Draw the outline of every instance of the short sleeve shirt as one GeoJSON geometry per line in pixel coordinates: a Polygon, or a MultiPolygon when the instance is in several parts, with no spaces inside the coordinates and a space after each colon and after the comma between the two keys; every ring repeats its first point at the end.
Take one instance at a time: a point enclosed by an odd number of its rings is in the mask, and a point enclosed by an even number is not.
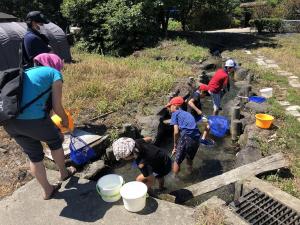
{"type": "Polygon", "coordinates": [[[150,143],[145,142],[144,139],[138,139],[134,141],[136,142],[136,147],[138,150],[136,162],[138,166],[140,164],[144,164],[144,165],[141,169],[139,166],[139,168],[142,174],[146,177],[150,176],[154,172],[159,173],[165,167],[166,163],[168,160],[168,155],[161,149],[154,145],[150,143]]]}
{"type": "MultiPolygon", "coordinates": [[[[58,80],[62,80],[62,76],[60,72],[50,67],[43,66],[41,67],[35,67],[25,70],[23,77],[23,90],[22,94],[21,107],[28,103],[40,94],[45,91],[50,87],[51,87],[54,82],[58,80]]],[[[44,95],[31,105],[27,108],[22,113],[18,115],[17,119],[29,120],[30,119],[40,119],[45,117],[45,108],[48,97],[49,99],[50,92],[44,95]]]]}
{"type": "MultiPolygon", "coordinates": [[[[199,99],[201,99],[201,95],[199,90],[195,91],[192,95],[190,99],[194,99],[194,103],[197,108],[201,110],[202,110],[201,100],[199,99]]],[[[192,107],[191,107],[188,105],[187,111],[193,115],[194,117],[199,115],[197,113],[192,107]]]]}
{"type": "Polygon", "coordinates": [[[228,76],[227,72],[222,69],[218,69],[210,81],[208,85],[209,91],[216,94],[220,92],[223,88],[227,86],[229,77],[228,76]]]}
{"type": "Polygon", "coordinates": [[[181,136],[186,135],[190,136],[192,138],[199,138],[200,134],[199,130],[196,123],[195,118],[188,112],[184,111],[181,109],[179,109],[172,113],[170,125],[178,125],[180,132],[180,134],[181,136]]]}

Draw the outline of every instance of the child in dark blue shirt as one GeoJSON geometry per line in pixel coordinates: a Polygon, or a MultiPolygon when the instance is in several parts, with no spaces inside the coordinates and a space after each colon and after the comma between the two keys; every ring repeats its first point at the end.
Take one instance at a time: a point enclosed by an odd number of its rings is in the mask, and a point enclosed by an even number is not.
{"type": "Polygon", "coordinates": [[[193,116],[189,113],[179,108],[184,103],[184,99],[181,97],[175,97],[171,99],[171,100],[166,107],[167,107],[172,114],[170,124],[174,126],[174,147],[172,152],[173,156],[175,153],[175,161],[173,164],[173,171],[176,176],[180,170],[180,165],[186,157],[188,169],[191,173],[192,169],[193,160],[197,152],[199,145],[200,133],[195,120],[193,116]]]}

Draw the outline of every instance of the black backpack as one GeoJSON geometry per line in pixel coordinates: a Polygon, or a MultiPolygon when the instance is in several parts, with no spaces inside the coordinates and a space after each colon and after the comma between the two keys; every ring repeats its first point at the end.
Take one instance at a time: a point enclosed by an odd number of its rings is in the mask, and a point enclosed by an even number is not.
{"type": "Polygon", "coordinates": [[[22,97],[23,79],[22,56],[22,43],[19,50],[19,67],[5,70],[0,72],[0,125],[4,125],[8,121],[16,117],[21,113],[28,107],[40,98],[51,90],[51,87],[50,87],[35,98],[21,107],[20,106],[21,101],[22,97]]]}

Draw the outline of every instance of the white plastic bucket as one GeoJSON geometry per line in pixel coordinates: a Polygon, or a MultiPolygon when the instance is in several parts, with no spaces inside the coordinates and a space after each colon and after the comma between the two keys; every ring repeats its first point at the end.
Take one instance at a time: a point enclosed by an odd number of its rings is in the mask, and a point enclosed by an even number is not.
{"type": "Polygon", "coordinates": [[[147,187],[144,183],[136,181],[132,181],[134,182],[129,182],[127,183],[121,188],[120,193],[123,199],[123,201],[125,209],[131,212],[136,212],[140,211],[145,207],[146,203],[147,187]]]}
{"type": "Polygon", "coordinates": [[[123,178],[121,176],[114,174],[110,174],[104,176],[99,179],[96,185],[96,189],[101,196],[104,201],[109,202],[114,202],[118,201],[121,197],[120,192],[120,190],[124,182],[123,178]]]}
{"type": "Polygon", "coordinates": [[[267,98],[271,98],[272,96],[273,88],[263,88],[265,89],[261,89],[260,92],[261,96],[267,98]]]}

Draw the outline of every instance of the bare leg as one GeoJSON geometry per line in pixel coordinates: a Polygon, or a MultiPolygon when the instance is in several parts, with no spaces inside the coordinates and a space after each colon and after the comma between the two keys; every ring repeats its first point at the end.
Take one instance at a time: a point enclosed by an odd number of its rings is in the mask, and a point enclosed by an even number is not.
{"type": "Polygon", "coordinates": [[[186,159],[187,169],[189,173],[192,173],[193,167],[193,161],[189,159],[186,159]]]}
{"type": "Polygon", "coordinates": [[[157,178],[159,185],[159,189],[162,190],[164,189],[164,177],[160,177],[162,178],[157,178]]]}
{"type": "Polygon", "coordinates": [[[208,134],[210,130],[209,124],[207,123],[205,127],[205,130],[203,132],[202,139],[205,140],[206,139],[208,134]]]}
{"type": "Polygon", "coordinates": [[[176,162],[174,162],[173,165],[173,170],[174,176],[177,176],[180,171],[180,165],[176,162]]]}
{"type": "Polygon", "coordinates": [[[60,173],[61,179],[62,180],[64,180],[67,176],[68,178],[68,173],[67,169],[65,165],[65,161],[63,149],[61,147],[60,149],[51,151],[51,154],[56,164],[58,165],[60,173]]]}
{"type": "Polygon", "coordinates": [[[138,181],[142,182],[147,185],[147,186],[149,189],[153,186],[154,182],[154,176],[152,176],[144,177],[143,174],[141,174],[137,176],[136,181],[138,181]]]}
{"type": "Polygon", "coordinates": [[[39,162],[30,162],[30,169],[32,174],[37,180],[42,187],[44,193],[43,195],[44,199],[48,198],[51,194],[53,191],[53,187],[49,182],[47,178],[46,171],[44,166],[43,161],[39,162]]]}

